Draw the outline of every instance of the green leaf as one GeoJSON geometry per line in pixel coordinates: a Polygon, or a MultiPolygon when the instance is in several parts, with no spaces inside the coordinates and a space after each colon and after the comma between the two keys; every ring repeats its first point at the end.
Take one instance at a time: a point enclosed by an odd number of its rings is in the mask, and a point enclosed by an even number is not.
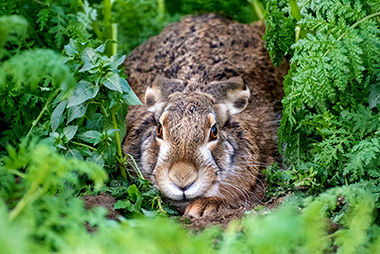
{"type": "Polygon", "coordinates": [[[150,218],[154,217],[159,213],[156,211],[147,210],[142,208],[141,210],[146,217],[150,218]]]}
{"type": "Polygon", "coordinates": [[[72,56],[77,55],[75,54],[79,54],[78,49],[74,40],[70,38],[70,40],[69,44],[64,46],[65,50],[67,54],[67,55],[72,56]]]}
{"type": "Polygon", "coordinates": [[[82,155],[88,157],[86,156],[90,157],[93,156],[93,153],[89,148],[85,147],[82,147],[78,148],[82,155]]]}
{"type": "Polygon", "coordinates": [[[109,136],[114,133],[121,130],[117,129],[112,129],[114,128],[108,130],[107,129],[106,134],[109,136]]]}
{"type": "Polygon", "coordinates": [[[88,157],[87,157],[86,161],[93,162],[97,164],[103,168],[104,166],[104,161],[101,155],[96,152],[94,152],[92,156],[88,157]]]}
{"type": "Polygon", "coordinates": [[[380,104],[380,82],[374,84],[372,84],[370,88],[369,102],[369,106],[371,109],[377,106],[377,104],[380,104]]]}
{"type": "Polygon", "coordinates": [[[105,44],[101,44],[100,46],[95,49],[95,52],[103,53],[105,49],[105,44]]]}
{"type": "Polygon", "coordinates": [[[103,154],[103,158],[105,158],[106,162],[106,164],[110,166],[111,168],[114,164],[117,151],[117,147],[116,142],[112,142],[104,141],[105,142],[101,142],[98,149],[97,149],[100,154],[103,154]]]}
{"type": "Polygon", "coordinates": [[[79,151],[75,149],[69,149],[65,154],[66,158],[71,158],[79,160],[84,160],[83,157],[79,151]]]}
{"type": "Polygon", "coordinates": [[[54,110],[51,116],[51,123],[52,131],[55,132],[59,125],[63,115],[64,110],[67,104],[67,101],[62,101],[62,102],[58,104],[58,105],[54,110]]]}
{"type": "Polygon", "coordinates": [[[87,122],[86,127],[87,129],[91,129],[94,130],[99,131],[103,128],[103,124],[105,119],[103,115],[99,113],[96,113],[93,118],[93,120],[89,119],[87,122]]]}
{"type": "Polygon", "coordinates": [[[114,209],[125,209],[131,212],[135,212],[134,207],[134,205],[128,200],[124,201],[122,200],[118,200],[114,205],[114,209]]]}
{"type": "Polygon", "coordinates": [[[110,73],[106,76],[102,78],[100,82],[105,85],[108,89],[120,92],[121,94],[122,92],[122,90],[120,84],[120,79],[118,74],[111,72],[113,73],[110,73]]]}
{"type": "Polygon", "coordinates": [[[90,120],[94,120],[94,117],[98,108],[98,106],[99,105],[95,104],[92,103],[88,105],[88,108],[86,112],[86,117],[90,120]]]}
{"type": "Polygon", "coordinates": [[[94,68],[95,67],[96,67],[93,63],[87,62],[89,63],[85,63],[83,67],[79,70],[79,72],[83,72],[88,71],[94,68]]]}
{"type": "Polygon", "coordinates": [[[126,79],[120,77],[120,82],[121,88],[124,93],[130,93],[131,91],[133,92],[130,86],[127,81],[128,80],[124,80],[126,79]]]}
{"type": "Polygon", "coordinates": [[[128,111],[128,106],[126,106],[122,105],[117,111],[116,116],[117,121],[117,125],[120,130],[119,135],[120,135],[120,139],[123,140],[126,134],[127,126],[126,118],[128,111]]]}
{"type": "Polygon", "coordinates": [[[120,77],[120,81],[121,87],[124,93],[123,96],[123,102],[129,105],[142,105],[141,101],[139,99],[130,87],[128,83],[125,79],[121,78],[120,77]]]}
{"type": "Polygon", "coordinates": [[[110,60],[111,64],[111,68],[113,69],[117,69],[119,65],[120,66],[123,63],[126,57],[125,55],[113,55],[110,60]]]}
{"type": "Polygon", "coordinates": [[[141,195],[140,191],[138,189],[135,184],[134,184],[129,187],[127,193],[128,191],[128,197],[131,201],[136,202],[137,200],[141,195]]]}
{"type": "Polygon", "coordinates": [[[67,123],[70,123],[72,120],[83,117],[86,112],[88,105],[89,104],[80,104],[82,105],[77,105],[73,106],[68,109],[68,118],[67,123]]]}
{"type": "Polygon", "coordinates": [[[73,125],[75,126],[68,126],[63,129],[63,132],[69,142],[73,137],[74,137],[78,129],[78,125],[73,125]]]}
{"type": "Polygon", "coordinates": [[[99,55],[93,50],[95,49],[89,48],[85,48],[82,53],[81,56],[82,61],[86,64],[87,63],[91,63],[95,66],[96,66],[96,62],[99,57],[99,55]]]}
{"type": "Polygon", "coordinates": [[[93,98],[98,94],[99,90],[99,86],[95,84],[90,83],[89,81],[88,81],[83,80],[79,81],[76,89],[73,95],[69,98],[67,107],[71,107],[82,103],[88,100],[93,98]]]}
{"type": "Polygon", "coordinates": [[[91,130],[92,131],[88,131],[81,134],[79,136],[80,139],[86,142],[91,143],[94,145],[95,145],[101,142],[102,141],[101,137],[101,133],[100,132],[91,130]]]}

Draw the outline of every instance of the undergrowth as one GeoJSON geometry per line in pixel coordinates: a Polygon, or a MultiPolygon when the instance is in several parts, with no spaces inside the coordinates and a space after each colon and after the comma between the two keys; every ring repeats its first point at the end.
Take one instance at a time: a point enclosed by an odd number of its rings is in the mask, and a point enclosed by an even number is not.
{"type": "Polygon", "coordinates": [[[378,208],[379,202],[380,152],[379,148],[380,134],[379,91],[380,73],[380,5],[378,1],[351,1],[330,0],[322,2],[314,1],[267,1],[267,28],[265,39],[274,64],[280,64],[282,57],[290,58],[290,69],[284,81],[285,97],[282,102],[284,107],[279,134],[279,148],[282,152],[287,171],[277,174],[268,172],[274,177],[272,181],[280,182],[280,187],[285,181],[292,189],[303,189],[308,194],[318,194],[331,187],[346,185],[354,185],[368,191],[374,195],[378,208]]]}
{"type": "Polygon", "coordinates": [[[262,16],[259,1],[205,1],[201,0],[159,1],[98,1],[56,0],[24,1],[0,1],[0,198],[0,253],[114,253],[119,252],[150,253],[375,253],[380,247],[380,233],[378,225],[380,148],[379,108],[380,96],[380,5],[377,0],[280,1],[268,0],[266,6],[266,45],[275,64],[280,64],[284,57],[290,60],[290,70],[285,79],[285,92],[283,116],[279,133],[279,146],[284,158],[284,166],[273,165],[265,170],[269,197],[282,197],[286,204],[274,211],[265,209],[248,212],[242,222],[234,222],[225,230],[213,226],[197,234],[183,229],[176,219],[164,218],[178,213],[162,201],[159,191],[141,176],[135,165],[127,165],[120,146],[127,128],[125,118],[129,106],[141,103],[128,85],[122,64],[126,53],[184,14],[213,10],[245,23],[262,16]],[[107,219],[105,208],[86,210],[80,197],[87,193],[95,195],[104,191],[117,199],[115,206],[122,214],[119,222],[107,219]]]}

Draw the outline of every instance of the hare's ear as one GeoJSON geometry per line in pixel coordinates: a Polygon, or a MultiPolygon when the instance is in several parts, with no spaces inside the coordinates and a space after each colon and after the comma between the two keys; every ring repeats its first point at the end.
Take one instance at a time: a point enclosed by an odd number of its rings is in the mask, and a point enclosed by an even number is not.
{"type": "Polygon", "coordinates": [[[248,87],[240,76],[238,77],[234,77],[224,81],[214,81],[209,84],[202,89],[202,92],[209,94],[213,97],[221,112],[218,113],[224,118],[222,121],[226,122],[230,115],[236,114],[242,112],[246,108],[248,104],[248,100],[250,96],[250,91],[248,87]]]}
{"type": "Polygon", "coordinates": [[[169,79],[162,76],[157,76],[152,83],[147,89],[145,95],[145,104],[149,111],[154,113],[161,110],[170,95],[176,92],[181,92],[185,89],[185,85],[182,80],[176,79],[169,79]]]}

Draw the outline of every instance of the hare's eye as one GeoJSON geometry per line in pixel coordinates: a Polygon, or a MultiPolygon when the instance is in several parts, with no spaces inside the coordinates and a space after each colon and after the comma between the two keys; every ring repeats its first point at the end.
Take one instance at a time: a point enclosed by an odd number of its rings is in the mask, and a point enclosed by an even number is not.
{"type": "Polygon", "coordinates": [[[162,125],[159,123],[156,128],[156,132],[159,139],[160,137],[162,140],[162,125]]]}
{"type": "Polygon", "coordinates": [[[217,129],[216,125],[213,125],[210,131],[210,141],[216,140],[217,138],[218,133],[218,129],[217,129]]]}

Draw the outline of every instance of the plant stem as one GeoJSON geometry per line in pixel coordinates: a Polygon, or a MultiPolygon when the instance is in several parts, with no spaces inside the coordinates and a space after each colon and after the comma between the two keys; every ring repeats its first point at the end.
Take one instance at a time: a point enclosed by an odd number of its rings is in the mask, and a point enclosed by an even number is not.
{"type": "Polygon", "coordinates": [[[9,171],[13,174],[18,176],[22,178],[25,178],[25,174],[22,173],[17,170],[13,169],[12,169],[9,171]]]}
{"type": "Polygon", "coordinates": [[[257,15],[257,17],[261,20],[263,20],[265,15],[264,16],[265,9],[259,1],[260,0],[252,0],[251,2],[256,15],[257,15]]]}
{"type": "MultiPolygon", "coordinates": [[[[122,158],[123,154],[122,156],[121,144],[120,140],[119,131],[116,131],[116,139],[117,145],[118,157],[121,158],[122,158]]],[[[115,107],[112,107],[111,110],[111,115],[113,123],[114,129],[118,129],[116,118],[116,114],[115,107]]],[[[126,174],[125,169],[124,171],[122,167],[120,167],[120,172],[122,176],[126,178],[126,174]]]]}
{"type": "MultiPolygon", "coordinates": [[[[291,11],[292,15],[296,18],[297,22],[301,20],[303,17],[301,14],[296,0],[289,0],[290,8],[291,6],[291,11]]],[[[301,39],[305,38],[307,34],[307,30],[303,29],[298,25],[295,29],[296,29],[296,35],[295,42],[296,42],[300,39],[301,39]]]]}
{"type": "Polygon", "coordinates": [[[165,16],[165,0],[158,0],[158,14],[160,21],[163,21],[165,16]]]}
{"type": "Polygon", "coordinates": [[[158,211],[165,214],[166,214],[166,212],[163,208],[162,205],[161,201],[162,203],[161,197],[159,196],[155,196],[157,197],[153,198],[152,203],[152,211],[154,208],[154,203],[157,199],[158,211]]]}
{"type": "Polygon", "coordinates": [[[12,221],[13,221],[22,210],[28,203],[31,203],[37,199],[42,193],[42,192],[41,188],[37,189],[33,188],[31,188],[20,201],[14,209],[10,212],[9,216],[9,220],[12,221]]]}
{"type": "Polygon", "coordinates": [[[104,104],[99,103],[105,117],[106,119],[108,116],[108,114],[106,110],[103,105],[104,104]]]}
{"type": "Polygon", "coordinates": [[[297,137],[297,142],[298,146],[297,153],[298,161],[298,165],[299,167],[301,163],[300,162],[300,135],[298,132],[297,137]]]}
{"type": "Polygon", "coordinates": [[[97,149],[88,145],[78,142],[73,141],[69,141],[72,143],[76,145],[77,145],[88,148],[93,151],[97,151],[97,149]]]}
{"type": "Polygon", "coordinates": [[[36,120],[33,121],[31,128],[26,136],[27,137],[29,137],[31,134],[33,130],[38,123],[41,118],[46,110],[47,110],[48,106],[51,102],[56,96],[58,93],[60,89],[59,88],[52,92],[48,99],[43,108],[39,114],[36,120]]]}
{"type": "MultiPolygon", "coordinates": [[[[120,140],[119,131],[116,131],[116,139],[117,143],[118,155],[120,157],[122,157],[121,144],[120,140]]],[[[116,114],[115,107],[112,107],[111,110],[111,115],[114,127],[114,129],[118,129],[116,118],[116,114]]]]}
{"type": "Polygon", "coordinates": [[[99,28],[97,23],[95,22],[97,21],[93,21],[91,25],[96,35],[99,40],[103,40],[103,36],[99,28]]]}
{"type": "Polygon", "coordinates": [[[297,22],[301,20],[302,19],[302,15],[301,14],[296,0],[289,0],[290,8],[291,6],[291,11],[292,15],[296,18],[297,22]]]}
{"type": "MultiPolygon", "coordinates": [[[[111,0],[105,0],[104,3],[104,37],[104,41],[108,41],[107,40],[112,38],[111,29],[111,0]]],[[[106,45],[105,52],[108,57],[112,56],[112,44],[108,43],[106,45]]]]}
{"type": "Polygon", "coordinates": [[[300,34],[301,28],[298,26],[296,26],[295,31],[295,42],[299,42],[298,41],[300,37],[300,34]]]}
{"type": "Polygon", "coordinates": [[[116,44],[117,38],[117,27],[118,29],[117,23],[113,23],[112,26],[112,40],[115,42],[112,42],[112,55],[116,55],[117,53],[117,42],[116,44]]]}
{"type": "Polygon", "coordinates": [[[140,178],[145,180],[145,179],[142,174],[138,167],[136,162],[133,157],[134,156],[132,156],[129,154],[126,155],[131,158],[133,162],[133,165],[132,165],[136,172],[139,176],[140,178]]]}

